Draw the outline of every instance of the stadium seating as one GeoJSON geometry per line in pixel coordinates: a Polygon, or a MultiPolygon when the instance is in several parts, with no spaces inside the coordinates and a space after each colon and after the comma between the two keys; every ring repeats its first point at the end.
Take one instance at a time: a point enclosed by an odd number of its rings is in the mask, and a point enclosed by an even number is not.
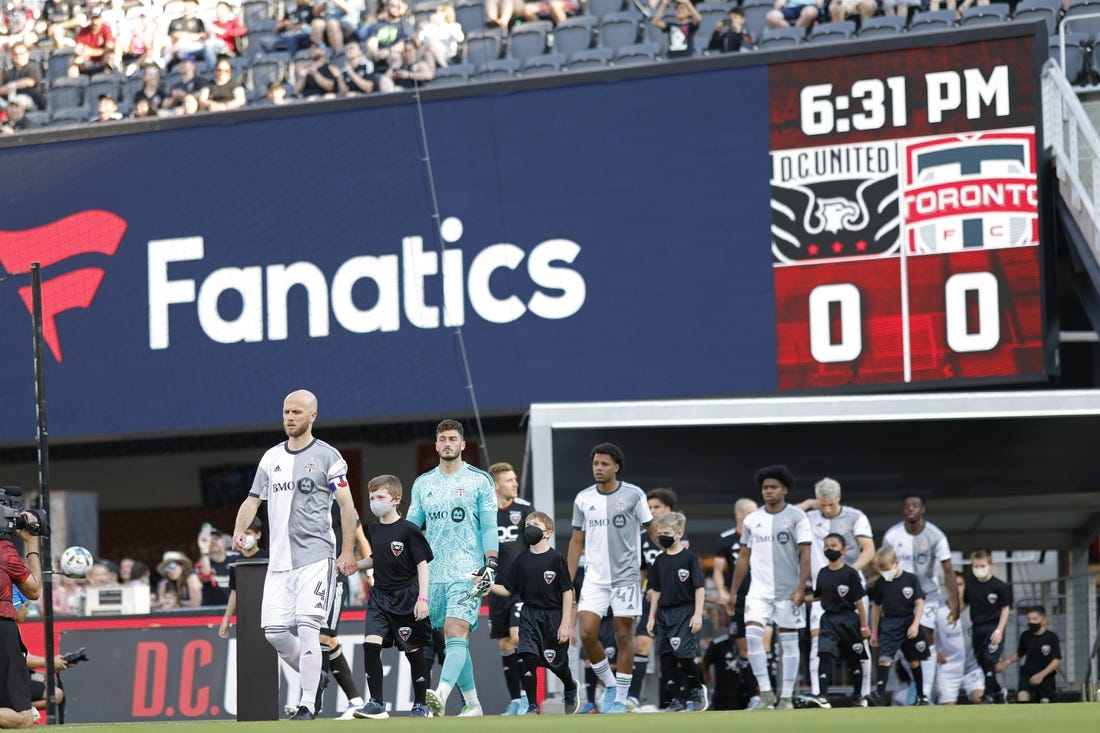
{"type": "Polygon", "coordinates": [[[606,67],[611,59],[613,54],[610,49],[602,48],[595,48],[575,53],[567,66],[569,70],[586,70],[606,67]]]}
{"type": "Polygon", "coordinates": [[[905,28],[905,19],[899,16],[876,16],[863,21],[858,35],[861,38],[867,38],[885,36],[893,36],[904,32],[905,28]]]}
{"type": "Polygon", "coordinates": [[[624,0],[589,0],[585,6],[584,11],[585,15],[591,16],[601,20],[608,15],[622,11],[624,7],[624,0]]]}
{"type": "Polygon", "coordinates": [[[1094,36],[1100,32],[1100,0],[1072,0],[1069,7],[1064,16],[1064,27],[1066,32],[1083,33],[1094,36]],[[1096,15],[1090,18],[1082,17],[1087,15],[1096,15]]]}
{"type": "Polygon", "coordinates": [[[959,26],[969,26],[1007,22],[1009,9],[1007,5],[999,3],[993,3],[986,6],[973,6],[965,9],[959,22],[959,26]]]}
{"type": "Polygon", "coordinates": [[[487,82],[498,81],[513,78],[516,74],[519,68],[519,63],[516,59],[508,58],[502,58],[489,61],[475,72],[473,79],[479,82],[487,82]]]}
{"type": "Polygon", "coordinates": [[[696,6],[702,19],[695,37],[695,48],[697,52],[703,52],[707,47],[717,22],[727,20],[729,9],[736,7],[735,3],[727,2],[702,2],[696,6]]]}
{"type": "Polygon", "coordinates": [[[120,101],[121,89],[125,79],[121,74],[113,73],[102,73],[92,76],[84,93],[85,106],[90,110],[94,110],[98,104],[98,100],[101,95],[111,96],[116,102],[120,101]]]}
{"type": "Polygon", "coordinates": [[[431,83],[431,87],[444,87],[464,84],[474,75],[474,67],[469,64],[452,64],[446,67],[439,67],[431,83]]]}
{"type": "Polygon", "coordinates": [[[945,30],[954,27],[956,20],[956,11],[952,10],[938,10],[934,11],[922,12],[913,17],[910,22],[909,29],[910,33],[925,32],[932,32],[945,30]]]}
{"type": "Polygon", "coordinates": [[[552,29],[552,24],[546,21],[537,21],[523,24],[514,29],[510,35],[507,54],[508,58],[514,59],[522,63],[527,59],[545,53],[549,34],[552,29]]]}
{"type": "Polygon", "coordinates": [[[855,21],[848,20],[816,24],[812,27],[806,40],[810,43],[833,42],[847,40],[853,37],[856,31],[855,21]]]}
{"type": "Polygon", "coordinates": [[[56,80],[51,83],[47,99],[47,108],[51,115],[51,120],[59,110],[79,109],[81,114],[86,118],[87,112],[84,106],[84,93],[89,84],[89,79],[85,75],[73,78],[64,77],[56,80]]]}
{"type": "Polygon", "coordinates": [[[1021,0],[1016,6],[1013,17],[1013,21],[1043,20],[1047,25],[1048,35],[1055,35],[1058,31],[1058,24],[1061,14],[1061,0],[1021,0]]]}
{"type": "Polygon", "coordinates": [[[646,42],[623,47],[617,50],[614,57],[613,62],[616,66],[625,66],[645,64],[653,62],[656,58],[660,50],[659,46],[651,42],[646,42]]]}
{"type": "Polygon", "coordinates": [[[502,49],[502,37],[500,29],[493,29],[467,35],[465,42],[464,60],[476,67],[482,66],[489,61],[500,57],[502,49]]]}
{"type": "Polygon", "coordinates": [[[486,14],[484,0],[461,0],[454,5],[456,20],[462,28],[465,34],[475,33],[484,30],[486,26],[486,14]]]}
{"type": "Polygon", "coordinates": [[[570,18],[558,25],[554,32],[552,48],[554,52],[561,54],[569,61],[577,52],[589,49],[593,44],[596,27],[598,23],[597,18],[584,16],[580,17],[570,18]]]}
{"type": "Polygon", "coordinates": [[[598,41],[600,47],[609,49],[614,52],[623,47],[632,45],[638,41],[639,27],[638,16],[632,11],[607,14],[600,22],[598,41]]]}
{"type": "Polygon", "coordinates": [[[774,7],[774,0],[744,0],[741,7],[742,12],[746,18],[745,29],[754,40],[758,40],[761,38],[765,28],[765,17],[774,7]]]}
{"type": "Polygon", "coordinates": [[[521,74],[526,77],[533,76],[541,76],[557,74],[565,66],[566,60],[562,54],[554,53],[551,53],[529,58],[523,62],[521,69],[521,74]]]}
{"type": "Polygon", "coordinates": [[[773,50],[778,48],[798,45],[803,42],[805,34],[805,29],[798,27],[788,27],[784,28],[766,28],[758,44],[759,49],[773,50]]]}
{"type": "Polygon", "coordinates": [[[1051,38],[1049,42],[1049,48],[1050,56],[1056,63],[1061,64],[1061,44],[1063,39],[1065,43],[1065,60],[1064,71],[1068,80],[1072,83],[1077,83],[1082,80],[1086,72],[1086,49],[1091,41],[1090,36],[1084,33],[1076,33],[1066,32],[1060,37],[1056,36],[1051,38]]]}

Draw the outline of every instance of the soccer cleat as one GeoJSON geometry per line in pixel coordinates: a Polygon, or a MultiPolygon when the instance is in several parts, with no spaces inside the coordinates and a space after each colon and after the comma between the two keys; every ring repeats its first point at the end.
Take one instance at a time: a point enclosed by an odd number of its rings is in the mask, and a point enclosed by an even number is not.
{"type": "Polygon", "coordinates": [[[468,704],[463,706],[457,717],[478,717],[483,715],[483,708],[479,705],[472,705],[468,704]]]}
{"type": "Polygon", "coordinates": [[[564,691],[563,698],[563,713],[569,715],[574,714],[578,711],[579,703],[579,687],[575,680],[572,686],[564,691]]]}
{"type": "Polygon", "coordinates": [[[699,686],[693,693],[691,703],[692,701],[692,712],[702,712],[708,709],[709,705],[709,696],[707,686],[699,686]]]}
{"type": "Polygon", "coordinates": [[[512,699],[505,711],[501,714],[504,716],[514,716],[522,714],[519,710],[527,708],[520,699],[512,699]]]}
{"type": "Polygon", "coordinates": [[[304,706],[299,706],[294,714],[290,716],[289,720],[314,720],[315,717],[314,713],[304,706]]]}
{"type": "Polygon", "coordinates": [[[803,697],[803,702],[805,707],[816,707],[824,709],[831,709],[831,704],[826,696],[822,695],[812,696],[803,697]]]}
{"type": "Polygon", "coordinates": [[[748,710],[754,711],[775,709],[777,700],[774,691],[762,691],[755,701],[749,706],[748,710]]]}
{"type": "Polygon", "coordinates": [[[640,702],[638,698],[629,695],[626,699],[625,704],[629,712],[633,712],[640,707],[640,702]]]}
{"type": "Polygon", "coordinates": [[[366,702],[362,707],[354,710],[354,717],[368,719],[386,719],[390,717],[383,704],[375,700],[371,699],[366,702]]]}
{"type": "Polygon", "coordinates": [[[408,717],[423,718],[431,717],[431,712],[425,703],[417,703],[413,705],[408,717]]]}
{"type": "Polygon", "coordinates": [[[354,712],[358,709],[354,706],[349,706],[343,713],[335,718],[337,720],[350,720],[355,718],[354,712]]]}
{"type": "Polygon", "coordinates": [[[671,699],[666,707],[660,710],[663,713],[673,713],[684,712],[685,708],[681,702],[677,699],[671,699]]]}
{"type": "Polygon", "coordinates": [[[599,710],[593,702],[586,702],[584,706],[580,711],[581,714],[598,714],[599,710]]]}
{"type": "Polygon", "coordinates": [[[609,712],[616,702],[617,690],[616,685],[605,689],[605,690],[602,702],[600,706],[600,712],[605,713],[609,712]]]}
{"type": "Polygon", "coordinates": [[[928,697],[923,695],[919,695],[916,699],[914,705],[917,706],[931,706],[931,702],[928,697]]]}
{"type": "Polygon", "coordinates": [[[868,698],[861,695],[852,695],[852,707],[863,708],[870,707],[870,702],[868,698]]]}
{"type": "Polygon", "coordinates": [[[603,711],[606,714],[626,714],[629,712],[625,704],[626,703],[616,701],[607,709],[603,711]]]}
{"type": "Polygon", "coordinates": [[[425,695],[426,704],[431,712],[433,717],[443,717],[445,714],[445,702],[434,689],[428,688],[425,695]]]}
{"type": "Polygon", "coordinates": [[[794,708],[793,702],[791,697],[784,697],[779,699],[778,703],[776,704],[775,709],[780,710],[793,710],[794,708]]]}
{"type": "Polygon", "coordinates": [[[884,707],[888,705],[888,702],[883,694],[876,690],[869,695],[866,699],[868,702],[870,707],[884,707]]]}
{"type": "Polygon", "coordinates": [[[540,711],[537,704],[532,703],[528,705],[524,715],[539,715],[540,711]]]}

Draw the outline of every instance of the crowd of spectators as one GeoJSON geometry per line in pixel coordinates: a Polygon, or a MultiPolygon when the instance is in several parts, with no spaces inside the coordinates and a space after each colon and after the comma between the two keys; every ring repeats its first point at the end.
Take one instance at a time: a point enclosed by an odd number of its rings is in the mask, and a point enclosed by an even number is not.
{"type": "Polygon", "coordinates": [[[8,0],[0,19],[0,132],[10,134],[46,124],[73,124],[233,110],[246,106],[280,105],[295,101],[389,92],[447,80],[474,78],[489,80],[548,68],[547,64],[526,64],[530,57],[507,50],[518,29],[537,32],[535,54],[550,61],[553,70],[627,61],[623,49],[641,48],[640,61],[754,49],[771,30],[810,28],[845,20],[863,23],[878,14],[906,17],[911,11],[947,9],[960,15],[972,5],[989,5],[990,0],[742,0],[740,5],[672,0],[487,0],[482,5],[465,0],[457,7],[448,1],[410,3],[404,0],[8,0]],[[593,52],[591,60],[573,51],[562,52],[554,37],[559,24],[584,25],[580,49],[593,52]],[[609,19],[624,20],[615,29],[603,27],[609,19]]]}

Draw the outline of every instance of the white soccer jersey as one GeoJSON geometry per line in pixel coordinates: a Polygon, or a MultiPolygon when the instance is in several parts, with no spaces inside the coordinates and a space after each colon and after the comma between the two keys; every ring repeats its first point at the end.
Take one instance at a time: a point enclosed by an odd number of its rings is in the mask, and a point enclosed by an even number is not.
{"type": "Polygon", "coordinates": [[[772,599],[777,601],[789,600],[789,595],[798,588],[800,571],[799,546],[812,544],[813,533],[805,512],[787,503],[781,511],[772,514],[762,507],[750,514],[743,522],[742,547],[748,547],[751,551],[749,562],[752,580],[749,590],[749,596],[772,599]]]}
{"type": "Polygon", "coordinates": [[[971,641],[971,625],[969,613],[969,609],[964,609],[955,624],[950,624],[948,620],[950,609],[945,605],[940,605],[937,611],[936,625],[934,632],[934,640],[937,651],[943,653],[947,664],[957,665],[965,674],[978,666],[973,655],[973,649],[971,641]]]}
{"type": "Polygon", "coordinates": [[[642,527],[653,521],[645,494],[640,487],[621,481],[620,486],[611,493],[601,493],[595,484],[578,493],[573,506],[572,526],[583,531],[586,557],[585,584],[592,583],[615,588],[639,583],[641,560],[639,536],[642,527]]]}
{"type": "Polygon", "coordinates": [[[936,576],[936,570],[943,561],[950,559],[951,551],[945,534],[935,525],[926,521],[921,532],[914,535],[907,530],[904,522],[900,522],[889,529],[883,536],[883,545],[893,549],[902,569],[916,575],[919,579],[927,602],[939,602],[942,598],[936,576]]]}
{"type": "Polygon", "coordinates": [[[337,541],[332,527],[331,510],[334,490],[347,486],[347,464],[336,449],[324,442],[316,439],[299,451],[290,451],[285,442],[268,450],[260,461],[250,495],[267,502],[268,523],[265,529],[268,535],[270,552],[269,571],[284,571],[306,566],[323,559],[336,557],[337,541]]]}
{"type": "Polygon", "coordinates": [[[853,565],[859,557],[860,550],[858,538],[865,537],[873,539],[873,533],[868,519],[863,512],[853,507],[842,505],[837,516],[829,519],[818,509],[811,510],[806,513],[813,533],[814,539],[811,550],[811,570],[812,578],[816,579],[818,573],[828,562],[824,555],[824,538],[834,532],[843,536],[846,549],[844,556],[844,562],[849,565],[853,565]]]}

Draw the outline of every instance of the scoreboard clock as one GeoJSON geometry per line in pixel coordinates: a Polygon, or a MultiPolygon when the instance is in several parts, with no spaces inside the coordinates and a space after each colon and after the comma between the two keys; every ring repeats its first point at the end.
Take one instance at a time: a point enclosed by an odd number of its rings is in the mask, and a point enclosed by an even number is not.
{"type": "Polygon", "coordinates": [[[906,49],[770,65],[771,129],[772,258],[775,290],[778,382],[779,389],[812,389],[856,385],[942,386],[955,381],[1040,379],[1046,375],[1040,176],[1037,67],[1034,37],[1015,37],[968,44],[906,49]]]}

